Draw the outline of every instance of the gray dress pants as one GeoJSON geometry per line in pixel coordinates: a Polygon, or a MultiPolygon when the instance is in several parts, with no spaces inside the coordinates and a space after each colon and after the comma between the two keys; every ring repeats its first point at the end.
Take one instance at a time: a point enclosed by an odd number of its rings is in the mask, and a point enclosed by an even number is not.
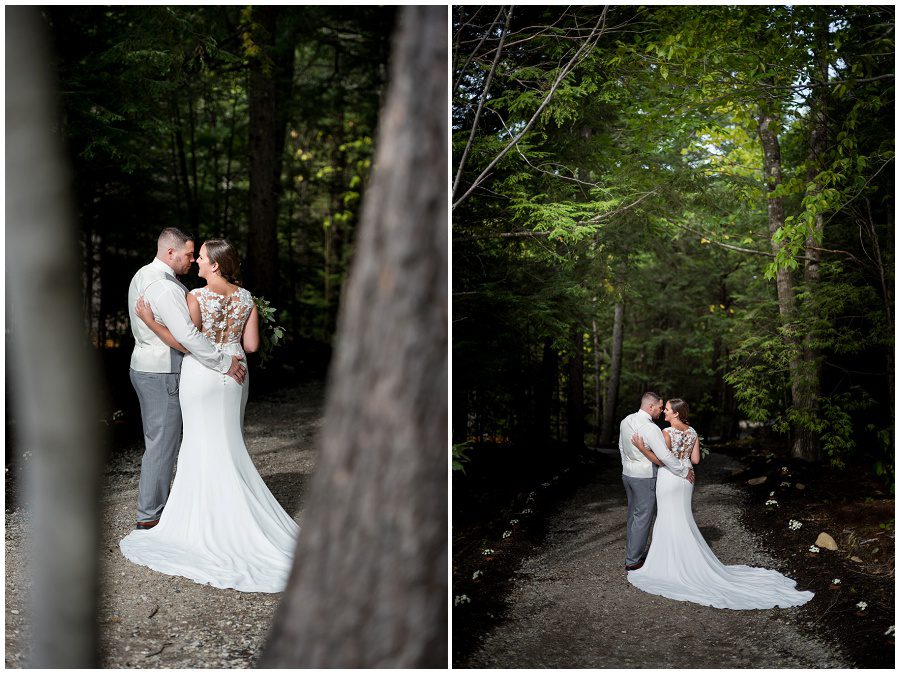
{"type": "Polygon", "coordinates": [[[137,371],[130,369],[130,378],[139,399],[144,433],[145,451],[142,458],[137,507],[137,522],[146,522],[158,520],[168,498],[175,464],[182,435],[182,419],[179,398],[180,373],[153,373],[137,371]]]}
{"type": "Polygon", "coordinates": [[[650,478],[637,478],[623,475],[622,478],[626,493],[628,506],[628,512],[626,536],[626,565],[633,565],[638,563],[645,555],[656,503],[656,470],[654,466],[654,476],[650,478]]]}

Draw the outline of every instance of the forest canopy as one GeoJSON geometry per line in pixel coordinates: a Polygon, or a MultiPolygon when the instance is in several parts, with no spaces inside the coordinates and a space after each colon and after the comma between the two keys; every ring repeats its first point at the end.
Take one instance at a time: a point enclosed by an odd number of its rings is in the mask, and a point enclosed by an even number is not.
{"type": "Polygon", "coordinates": [[[197,237],[196,249],[205,238],[226,237],[237,245],[242,257],[242,281],[255,295],[267,298],[278,310],[276,317],[292,342],[302,341],[326,355],[334,332],[339,298],[351,255],[360,206],[371,167],[374,133],[386,83],[389,45],[395,18],[394,8],[188,6],[53,6],[42,9],[52,33],[59,76],[61,123],[71,161],[82,246],[86,325],[97,346],[127,349],[129,337],[125,291],[132,273],[152,257],[157,236],[165,226],[176,226],[197,237]]]}
{"type": "Polygon", "coordinates": [[[644,389],[690,401],[693,423],[705,438],[734,439],[742,425],[764,425],[785,437],[795,457],[839,467],[855,463],[893,483],[893,342],[894,8],[885,6],[702,6],[617,7],[454,7],[453,14],[453,436],[458,459],[496,442],[517,447],[545,460],[558,448],[611,443],[621,417],[637,408],[644,389]]]}

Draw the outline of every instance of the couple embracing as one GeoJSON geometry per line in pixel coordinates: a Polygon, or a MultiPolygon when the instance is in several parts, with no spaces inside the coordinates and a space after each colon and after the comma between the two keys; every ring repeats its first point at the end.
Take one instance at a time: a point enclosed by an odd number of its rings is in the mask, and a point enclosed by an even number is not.
{"type": "Polygon", "coordinates": [[[693,466],[700,462],[699,434],[689,425],[689,405],[677,397],[665,403],[665,420],[671,425],[663,431],[654,423],[663,410],[663,401],[656,393],[648,392],[642,396],[640,409],[623,420],[620,425],[619,448],[623,466],[623,478],[628,504],[626,547],[626,569],[629,582],[643,591],[677,600],[688,601],[717,608],[748,609],[799,606],[813,598],[813,592],[795,590],[796,582],[773,570],[741,565],[724,566],[705,542],[693,518],[691,504],[694,482],[693,466]],[[646,547],[655,509],[656,517],[649,551],[646,547]]]}
{"type": "Polygon", "coordinates": [[[129,373],[140,403],[145,445],[139,485],[136,528],[119,543],[122,553],[132,561],[168,575],[176,575],[218,587],[250,592],[282,592],[287,582],[299,527],[274,498],[251,461],[243,440],[243,417],[249,387],[245,354],[259,349],[259,318],[251,293],[238,285],[239,258],[233,246],[223,238],[205,241],[195,262],[207,286],[189,292],[176,276],[186,274],[194,261],[193,238],[172,227],[159,234],[155,259],[136,273],[129,288],[128,302],[135,345],[129,373]],[[171,479],[177,458],[175,481],[171,479]]]}

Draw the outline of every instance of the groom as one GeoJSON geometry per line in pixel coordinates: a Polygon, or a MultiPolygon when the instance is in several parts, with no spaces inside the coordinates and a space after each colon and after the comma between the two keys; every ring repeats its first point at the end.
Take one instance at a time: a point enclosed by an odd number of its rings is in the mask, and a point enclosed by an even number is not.
{"type": "Polygon", "coordinates": [[[628,510],[626,546],[626,571],[632,571],[642,567],[645,559],[647,543],[656,503],[656,482],[657,466],[645,457],[631,442],[632,435],[638,433],[653,452],[674,474],[694,482],[694,470],[682,466],[667,447],[661,430],[653,421],[658,418],[663,408],[663,400],[654,392],[647,392],[642,396],[640,410],[624,418],[620,424],[619,447],[623,468],[623,481],[627,496],[628,510]]]}
{"type": "Polygon", "coordinates": [[[167,499],[182,432],[182,420],[178,392],[183,353],[164,344],[134,312],[140,295],[148,302],[159,321],[167,327],[174,338],[205,366],[230,376],[241,384],[247,372],[237,356],[229,356],[217,350],[196,328],[191,320],[186,299],[187,289],[175,276],[187,274],[194,259],[194,246],[192,238],[176,228],[165,228],[159,236],[155,259],[136,273],[131,282],[128,293],[129,316],[135,344],[130,363],[130,378],[139,398],[145,442],[138,493],[136,529],[149,529],[157,524],[167,499]]]}

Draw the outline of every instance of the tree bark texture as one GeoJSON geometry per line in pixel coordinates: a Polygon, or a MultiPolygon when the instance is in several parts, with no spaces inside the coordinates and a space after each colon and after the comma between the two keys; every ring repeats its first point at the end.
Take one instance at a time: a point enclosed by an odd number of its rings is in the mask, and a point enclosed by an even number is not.
{"type": "Polygon", "coordinates": [[[11,310],[6,322],[12,333],[12,358],[8,361],[14,378],[14,410],[20,431],[18,449],[31,451],[25,484],[32,525],[29,575],[31,584],[31,649],[30,668],[92,668],[97,666],[96,600],[98,587],[99,491],[104,445],[99,426],[102,393],[93,352],[87,346],[83,320],[77,236],[59,136],[51,58],[42,18],[37,8],[19,6],[6,9],[6,113],[7,263],[11,310]]]}
{"type": "Polygon", "coordinates": [[[277,7],[260,5],[253,8],[254,40],[261,52],[250,59],[249,93],[249,173],[250,221],[249,225],[246,285],[257,296],[263,296],[273,302],[277,300],[278,275],[277,222],[277,203],[278,181],[273,169],[280,165],[276,143],[279,137],[275,105],[276,91],[275,64],[273,60],[277,7]]]}
{"type": "MultiPolygon", "coordinates": [[[[784,226],[785,216],[783,197],[770,196],[782,183],[782,170],[779,140],[774,126],[776,122],[774,115],[765,111],[760,115],[758,130],[763,150],[764,174],[768,193],[767,210],[772,252],[777,256],[782,244],[775,240],[775,233],[784,226]]],[[[796,302],[791,271],[783,267],[778,267],[776,275],[776,285],[780,316],[785,330],[785,337],[790,343],[791,348],[794,353],[789,362],[789,376],[791,391],[791,405],[799,410],[803,395],[803,369],[800,353],[801,341],[795,333],[796,302]]],[[[812,461],[818,458],[809,449],[807,443],[800,439],[806,436],[800,424],[793,422],[791,426],[792,434],[792,456],[812,461]]]]}
{"type": "Polygon", "coordinates": [[[447,19],[446,8],[405,6],[395,38],[389,94],[380,120],[372,182],[363,210],[356,251],[340,311],[336,352],[329,379],[319,462],[304,515],[292,574],[261,664],[265,667],[447,667],[447,656],[447,233],[447,19]]]}
{"type": "Polygon", "coordinates": [[[615,425],[615,414],[621,373],[622,355],[624,336],[624,302],[620,301],[615,305],[610,369],[610,377],[607,385],[606,402],[603,412],[603,422],[600,440],[600,446],[610,445],[615,425]]]}

